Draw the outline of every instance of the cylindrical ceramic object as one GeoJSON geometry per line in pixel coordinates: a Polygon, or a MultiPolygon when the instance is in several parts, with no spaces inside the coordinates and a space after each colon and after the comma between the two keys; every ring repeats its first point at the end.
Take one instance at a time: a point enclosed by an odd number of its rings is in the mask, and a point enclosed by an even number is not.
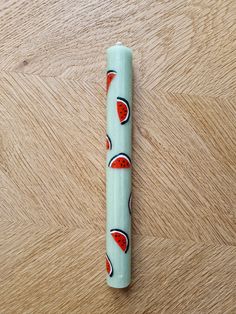
{"type": "Polygon", "coordinates": [[[131,281],[131,180],[132,126],[132,51],[118,42],[115,46],[110,47],[107,51],[107,131],[106,144],[107,150],[106,173],[106,205],[107,209],[106,222],[106,258],[107,280],[108,285],[115,288],[123,288],[128,286],[131,281]]]}

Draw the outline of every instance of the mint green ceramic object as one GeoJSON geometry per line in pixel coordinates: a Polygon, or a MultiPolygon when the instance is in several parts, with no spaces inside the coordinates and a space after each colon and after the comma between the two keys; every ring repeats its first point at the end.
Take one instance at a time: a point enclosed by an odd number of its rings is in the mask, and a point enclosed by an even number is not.
{"type": "Polygon", "coordinates": [[[107,282],[109,286],[116,288],[125,288],[130,284],[131,280],[131,180],[132,140],[131,136],[132,126],[132,51],[128,48],[119,43],[111,47],[107,50],[107,147],[106,174],[106,204],[107,208],[106,225],[106,250],[107,256],[106,260],[107,268],[107,282]]]}

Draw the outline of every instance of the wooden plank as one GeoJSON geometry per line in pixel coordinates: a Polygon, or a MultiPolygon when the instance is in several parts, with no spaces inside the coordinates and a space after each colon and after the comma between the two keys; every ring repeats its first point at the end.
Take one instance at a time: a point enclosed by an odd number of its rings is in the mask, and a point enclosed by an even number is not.
{"type": "Polygon", "coordinates": [[[189,1],[182,0],[160,1],[145,0],[137,1],[126,0],[121,2],[103,1],[91,0],[88,5],[87,0],[51,1],[40,0],[31,2],[25,0],[0,2],[0,36],[1,40],[0,51],[0,69],[48,76],[60,76],[64,78],[75,78],[102,83],[104,81],[105,63],[104,53],[106,48],[120,40],[134,49],[135,72],[138,86],[152,89],[201,95],[222,96],[228,96],[235,95],[235,79],[236,73],[233,43],[236,39],[235,24],[234,18],[236,13],[235,1],[231,0],[219,1],[208,0],[204,1],[195,0],[189,1]]]}
{"type": "Polygon", "coordinates": [[[0,2],[0,288],[0,313],[135,313],[232,314],[236,312],[235,286],[236,278],[236,133],[235,53],[234,44],[236,39],[235,24],[236,5],[234,0],[217,1],[209,0],[161,0],[90,1],[60,0],[45,1],[9,0],[0,2]],[[109,289],[105,283],[104,257],[105,251],[105,66],[105,49],[117,41],[121,41],[134,49],[134,62],[133,203],[133,281],[130,289],[120,290],[109,289]]]}
{"type": "MultiPolygon", "coordinates": [[[[104,173],[105,161],[104,139],[105,129],[105,121],[104,90],[97,84],[51,78],[43,78],[21,74],[2,74],[1,80],[2,128],[2,177],[3,187],[1,194],[3,201],[2,218],[11,221],[20,220],[32,223],[73,226],[104,231],[105,211],[105,177],[104,173]]],[[[135,94],[134,129],[134,212],[133,216],[134,232],[145,235],[220,244],[235,244],[236,239],[235,216],[236,185],[235,160],[235,129],[234,118],[236,111],[232,101],[225,99],[219,100],[208,98],[182,96],[177,94],[155,93],[141,90],[135,94]]]]}
{"type": "Polygon", "coordinates": [[[100,313],[209,313],[229,313],[226,311],[233,311],[235,303],[234,296],[236,259],[235,261],[236,247],[216,246],[171,240],[158,239],[153,237],[143,236],[134,236],[133,265],[133,282],[129,290],[116,290],[108,288],[104,283],[104,256],[103,251],[105,236],[77,228],[66,228],[40,227],[36,225],[9,224],[3,223],[1,227],[1,253],[0,257],[1,265],[1,288],[0,308],[2,313],[89,313],[93,312],[100,313]]]}

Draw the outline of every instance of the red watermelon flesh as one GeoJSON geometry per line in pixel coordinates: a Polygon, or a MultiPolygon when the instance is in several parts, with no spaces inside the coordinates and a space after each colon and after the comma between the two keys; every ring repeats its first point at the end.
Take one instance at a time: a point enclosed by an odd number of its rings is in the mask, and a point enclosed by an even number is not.
{"type": "Polygon", "coordinates": [[[107,150],[111,150],[112,148],[112,143],[110,138],[107,134],[106,136],[106,148],[107,150]]]}
{"type": "Polygon", "coordinates": [[[108,94],[109,87],[111,83],[115,76],[116,76],[117,72],[113,70],[109,70],[108,72],[107,70],[107,78],[106,91],[108,94]]]}
{"type": "Polygon", "coordinates": [[[120,169],[122,168],[127,169],[131,167],[131,161],[128,155],[124,154],[125,153],[121,153],[119,154],[114,156],[110,161],[108,165],[109,167],[113,168],[120,169]]]}
{"type": "Polygon", "coordinates": [[[113,273],[113,268],[110,260],[107,254],[106,255],[106,269],[109,276],[112,277],[113,273]]]}
{"type": "Polygon", "coordinates": [[[117,111],[120,122],[122,125],[128,122],[130,115],[130,109],[129,104],[127,100],[121,97],[117,97],[117,111]]]}
{"type": "Polygon", "coordinates": [[[129,238],[127,234],[123,231],[119,229],[111,229],[110,232],[113,238],[125,254],[126,253],[127,253],[129,246],[129,238]]]}

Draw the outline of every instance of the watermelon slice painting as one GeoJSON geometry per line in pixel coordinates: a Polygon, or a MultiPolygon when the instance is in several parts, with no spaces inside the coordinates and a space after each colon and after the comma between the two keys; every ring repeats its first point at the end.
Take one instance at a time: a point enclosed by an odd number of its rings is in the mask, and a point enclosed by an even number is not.
{"type": "Polygon", "coordinates": [[[112,277],[113,273],[113,268],[110,260],[107,254],[106,255],[106,269],[109,276],[112,277]]]}
{"type": "Polygon", "coordinates": [[[132,210],[132,192],[131,192],[129,197],[128,204],[129,212],[131,216],[132,210]]]}
{"type": "Polygon", "coordinates": [[[108,72],[107,70],[107,78],[106,89],[107,94],[109,89],[109,88],[112,81],[115,77],[117,73],[117,72],[113,70],[109,70],[108,72]]]}
{"type": "Polygon", "coordinates": [[[111,150],[112,148],[112,143],[110,138],[107,134],[106,136],[106,148],[107,150],[111,150]]]}
{"type": "Polygon", "coordinates": [[[124,168],[125,169],[131,168],[131,161],[130,157],[126,154],[124,153],[120,153],[116,155],[109,161],[108,167],[113,168],[120,169],[124,168]]]}
{"type": "Polygon", "coordinates": [[[128,102],[125,98],[119,97],[117,97],[117,112],[120,122],[123,126],[125,124],[129,121],[130,115],[130,107],[128,102]]]}
{"type": "Polygon", "coordinates": [[[123,231],[119,229],[111,229],[110,232],[113,238],[118,245],[124,253],[127,253],[129,246],[129,238],[127,234],[123,231]]]}

